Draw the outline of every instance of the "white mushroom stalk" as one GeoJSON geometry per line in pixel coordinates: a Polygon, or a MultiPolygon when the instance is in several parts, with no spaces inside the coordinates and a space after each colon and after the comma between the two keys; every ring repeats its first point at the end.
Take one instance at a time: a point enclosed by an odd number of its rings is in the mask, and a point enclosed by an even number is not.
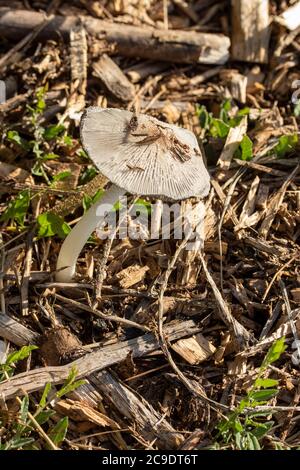
{"type": "Polygon", "coordinates": [[[59,282],[70,282],[75,274],[76,270],[76,262],[86,242],[94,230],[103,223],[107,211],[101,210],[101,208],[112,208],[115,204],[126,192],[125,190],[115,185],[112,185],[97,202],[93,204],[67,236],[63,243],[58,257],[56,269],[56,280],[59,282]]]}
{"type": "MultiPolygon", "coordinates": [[[[70,282],[75,273],[77,259],[84,245],[95,228],[101,226],[105,218],[105,212],[117,202],[124,193],[128,193],[154,197],[165,200],[178,201],[192,197],[204,197],[208,194],[210,186],[210,177],[205,167],[197,140],[193,133],[182,128],[162,122],[150,116],[142,115],[137,116],[129,111],[91,107],[84,114],[81,121],[81,139],[84,148],[102,174],[109,178],[113,185],[98,202],[93,205],[69,234],[63,244],[58,258],[56,279],[60,282],[70,282]]],[[[155,228],[159,232],[159,225],[155,228]]]]}

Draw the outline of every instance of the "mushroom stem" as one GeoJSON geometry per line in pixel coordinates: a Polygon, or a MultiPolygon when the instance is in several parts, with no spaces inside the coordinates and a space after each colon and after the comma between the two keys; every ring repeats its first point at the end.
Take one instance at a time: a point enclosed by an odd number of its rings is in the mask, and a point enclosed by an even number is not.
{"type": "Polygon", "coordinates": [[[96,227],[101,225],[109,208],[112,208],[119,198],[127,192],[116,185],[112,185],[98,201],[94,203],[68,235],[63,243],[58,257],[56,269],[58,271],[56,274],[56,280],[59,282],[70,282],[75,273],[77,259],[86,242],[96,227]],[[102,210],[100,206],[103,206],[106,210],[102,210]]]}

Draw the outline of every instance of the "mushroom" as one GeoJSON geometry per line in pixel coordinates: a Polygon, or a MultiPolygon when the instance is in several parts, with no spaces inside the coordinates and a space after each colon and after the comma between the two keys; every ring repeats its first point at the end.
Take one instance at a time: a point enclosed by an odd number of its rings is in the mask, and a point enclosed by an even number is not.
{"type": "Polygon", "coordinates": [[[62,282],[70,282],[75,273],[77,259],[84,245],[91,234],[103,221],[105,214],[101,207],[112,207],[125,192],[174,201],[182,200],[191,197],[204,197],[208,194],[210,186],[210,178],[203,161],[200,149],[195,135],[191,132],[180,127],[162,122],[153,117],[141,114],[137,115],[129,111],[109,108],[90,107],[84,113],[81,120],[81,140],[84,148],[98,169],[113,183],[100,200],[94,203],[68,235],[63,243],[58,258],[56,280],[62,282]]]}

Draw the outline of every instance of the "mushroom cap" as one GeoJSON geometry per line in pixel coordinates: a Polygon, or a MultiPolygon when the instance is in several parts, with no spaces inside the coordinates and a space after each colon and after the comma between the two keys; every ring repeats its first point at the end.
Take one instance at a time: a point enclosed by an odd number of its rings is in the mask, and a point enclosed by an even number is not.
{"type": "Polygon", "coordinates": [[[132,112],[111,108],[90,107],[83,114],[80,128],[83,147],[99,170],[113,183],[131,193],[158,197],[163,199],[180,200],[192,197],[204,197],[208,194],[210,186],[210,179],[209,174],[204,164],[197,140],[193,133],[180,127],[162,122],[150,116],[142,114],[136,116],[132,112]]]}

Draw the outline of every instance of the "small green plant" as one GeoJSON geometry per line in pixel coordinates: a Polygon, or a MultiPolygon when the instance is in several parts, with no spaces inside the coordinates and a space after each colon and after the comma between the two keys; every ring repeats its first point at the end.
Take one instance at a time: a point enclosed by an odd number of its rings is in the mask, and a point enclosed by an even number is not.
{"type": "Polygon", "coordinates": [[[38,232],[38,238],[51,237],[57,235],[62,239],[66,237],[71,230],[69,225],[65,222],[63,218],[57,215],[50,212],[45,212],[38,216],[37,220],[38,232]]]}
{"type": "Polygon", "coordinates": [[[287,154],[293,152],[295,148],[298,143],[298,135],[296,134],[287,134],[289,135],[284,135],[279,138],[279,140],[277,144],[271,152],[272,154],[275,150],[275,152],[278,157],[282,158],[287,154]]]}
{"type": "MultiPolygon", "coordinates": [[[[232,116],[232,106],[230,100],[226,100],[222,103],[219,114],[219,117],[215,117],[207,111],[206,107],[202,105],[197,109],[197,113],[201,127],[206,131],[206,135],[209,137],[224,139],[226,138],[231,128],[236,127],[240,123],[244,116],[248,115],[251,110],[247,107],[239,110],[232,116]]],[[[234,156],[243,160],[250,160],[253,156],[253,143],[247,134],[245,135],[234,156]]]]}
{"type": "Polygon", "coordinates": [[[25,190],[19,192],[17,196],[12,200],[9,203],[6,209],[0,218],[0,221],[9,221],[14,222],[22,228],[24,228],[25,220],[29,208],[30,200],[30,190],[25,190]]]}
{"type": "Polygon", "coordinates": [[[46,127],[41,124],[41,117],[46,108],[45,95],[47,91],[47,86],[37,89],[32,105],[26,105],[27,113],[26,118],[33,138],[28,140],[21,136],[17,130],[9,130],[6,137],[9,142],[11,142],[20,147],[27,153],[32,153],[35,157],[35,161],[31,171],[33,175],[43,177],[46,182],[50,185],[57,180],[51,181],[46,172],[44,165],[47,160],[51,160],[59,158],[59,156],[55,151],[55,147],[60,146],[72,146],[73,142],[72,138],[66,134],[66,130],[64,124],[52,124],[46,127]]]}
{"type": "MultiPolygon", "coordinates": [[[[8,419],[5,415],[0,413],[0,426],[1,430],[0,445],[0,450],[11,450],[15,449],[32,450],[38,450],[42,448],[49,448],[49,443],[57,447],[64,441],[68,428],[68,417],[63,417],[54,424],[52,419],[56,413],[52,408],[53,404],[67,394],[86,382],[83,380],[76,380],[77,370],[72,368],[65,382],[62,386],[60,390],[52,392],[51,384],[47,383],[40,399],[37,405],[31,401],[29,396],[25,395],[22,400],[18,399],[19,403],[19,408],[18,412],[14,414],[12,419],[8,419]],[[42,427],[48,438],[44,446],[38,435],[37,425],[42,427]],[[30,412],[30,407],[34,410],[30,412]]],[[[27,358],[33,350],[38,347],[31,345],[22,347],[21,349],[10,354],[7,358],[4,364],[0,364],[0,382],[12,376],[17,363],[27,358]]]]}
{"type": "Polygon", "coordinates": [[[256,410],[257,407],[264,405],[278,393],[278,380],[263,377],[266,371],[272,363],[278,360],[286,348],[284,342],[286,338],[281,338],[272,345],[264,359],[261,365],[256,379],[251,387],[248,391],[246,397],[242,399],[234,411],[233,411],[216,426],[216,445],[228,447],[240,450],[257,450],[261,449],[260,441],[270,430],[273,426],[274,422],[271,420],[272,410],[262,411],[256,410]]]}

